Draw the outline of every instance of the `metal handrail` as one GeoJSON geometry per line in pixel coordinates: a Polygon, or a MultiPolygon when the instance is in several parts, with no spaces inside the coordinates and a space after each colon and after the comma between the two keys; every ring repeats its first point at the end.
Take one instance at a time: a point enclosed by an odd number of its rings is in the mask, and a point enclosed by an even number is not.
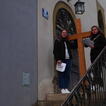
{"type": "Polygon", "coordinates": [[[91,104],[96,104],[96,106],[102,106],[101,101],[102,103],[104,99],[105,85],[106,67],[106,47],[104,47],[104,48],[98,56],[85,74],[76,85],[71,91],[70,95],[67,97],[63,104],[60,105],[63,106],[87,106],[91,104]]]}

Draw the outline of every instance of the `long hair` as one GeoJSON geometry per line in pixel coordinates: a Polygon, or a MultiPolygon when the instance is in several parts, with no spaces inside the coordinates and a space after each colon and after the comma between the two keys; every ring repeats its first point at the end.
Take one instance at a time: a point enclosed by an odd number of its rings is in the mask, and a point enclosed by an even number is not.
{"type": "Polygon", "coordinates": [[[97,26],[95,25],[91,27],[91,35],[93,35],[92,30],[94,27],[97,28],[98,32],[98,34],[105,36],[104,35],[103,31],[97,26]]]}

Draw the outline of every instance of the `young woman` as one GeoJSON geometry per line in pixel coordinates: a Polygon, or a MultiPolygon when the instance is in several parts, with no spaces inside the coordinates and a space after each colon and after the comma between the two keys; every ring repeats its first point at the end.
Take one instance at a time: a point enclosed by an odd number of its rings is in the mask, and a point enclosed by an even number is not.
{"type": "Polygon", "coordinates": [[[56,39],[54,45],[54,51],[53,51],[56,62],[56,64],[66,63],[66,67],[64,72],[59,72],[58,70],[58,83],[60,90],[61,88],[61,93],[70,93],[70,91],[68,90],[70,78],[70,74],[72,63],[71,47],[70,41],[67,40],[67,36],[68,36],[67,30],[62,30],[60,37],[60,39],[56,39]]]}
{"type": "MultiPolygon", "coordinates": [[[[91,63],[93,63],[102,50],[106,45],[106,40],[103,34],[97,26],[92,26],[91,29],[91,34],[90,38],[91,42],[92,42],[94,43],[88,46],[91,47],[90,57],[91,61],[91,63]]],[[[103,79],[101,77],[101,70],[98,69],[98,66],[94,68],[96,69],[93,70],[93,84],[95,85],[96,84],[100,84],[98,85],[103,86],[103,79]]]]}
{"type": "Polygon", "coordinates": [[[103,34],[97,26],[92,26],[91,29],[91,37],[90,38],[92,42],[93,40],[94,46],[91,47],[91,54],[90,52],[91,59],[91,63],[93,63],[96,58],[104,47],[105,45],[106,47],[106,40],[103,34]]]}

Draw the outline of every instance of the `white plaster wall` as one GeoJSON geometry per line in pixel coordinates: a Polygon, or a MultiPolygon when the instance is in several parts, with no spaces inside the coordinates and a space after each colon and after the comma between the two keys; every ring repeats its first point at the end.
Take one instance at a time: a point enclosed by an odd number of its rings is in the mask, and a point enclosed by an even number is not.
{"type": "Polygon", "coordinates": [[[53,9],[52,11],[53,5],[52,0],[51,1],[47,0],[43,1],[45,0],[39,0],[38,5],[38,99],[45,99],[45,94],[51,92],[53,92],[52,78],[54,69],[53,56],[53,35],[52,28],[53,30],[52,25],[53,27],[52,22],[52,17],[53,9]],[[46,19],[42,17],[42,8],[46,9],[49,13],[49,18],[47,21],[46,19]]]}

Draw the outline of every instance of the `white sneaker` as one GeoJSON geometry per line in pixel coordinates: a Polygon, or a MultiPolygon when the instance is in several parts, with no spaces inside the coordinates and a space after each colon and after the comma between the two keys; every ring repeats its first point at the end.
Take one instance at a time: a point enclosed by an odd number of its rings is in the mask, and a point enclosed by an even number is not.
{"type": "Polygon", "coordinates": [[[70,93],[71,92],[67,89],[65,89],[66,93],[70,93]]]}
{"type": "Polygon", "coordinates": [[[95,86],[92,86],[91,89],[91,91],[95,91],[95,86]]]}
{"type": "Polygon", "coordinates": [[[91,87],[91,91],[95,91],[96,89],[94,85],[92,86],[91,87]]]}
{"type": "Polygon", "coordinates": [[[65,89],[61,89],[61,93],[64,93],[62,94],[66,93],[65,89]]]}

